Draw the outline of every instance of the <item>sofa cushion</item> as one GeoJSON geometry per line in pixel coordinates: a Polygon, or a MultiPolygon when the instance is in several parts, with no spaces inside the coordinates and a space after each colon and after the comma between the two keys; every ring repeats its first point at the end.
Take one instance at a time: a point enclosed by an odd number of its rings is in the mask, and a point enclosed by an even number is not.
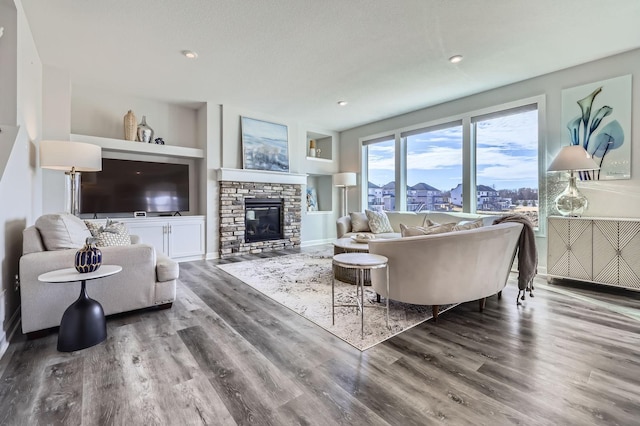
{"type": "Polygon", "coordinates": [[[402,237],[406,237],[428,235],[438,234],[450,232],[454,229],[456,223],[448,223],[440,225],[438,224],[430,226],[425,227],[421,226],[407,226],[403,224],[400,225],[402,237]]]}
{"type": "Polygon", "coordinates": [[[365,210],[365,212],[369,222],[369,226],[372,232],[375,234],[391,232],[394,232],[392,227],[389,221],[389,219],[384,211],[377,211],[365,210]]]}
{"type": "Polygon", "coordinates": [[[369,222],[367,217],[364,212],[350,212],[351,228],[351,232],[370,232],[369,222]]]}
{"type": "Polygon", "coordinates": [[[36,220],[35,225],[40,233],[44,245],[47,250],[53,250],[74,249],[81,248],[85,243],[87,238],[92,236],[90,232],[83,221],[77,217],[70,214],[63,213],[59,214],[47,214],[40,217],[36,220]]]}
{"type": "Polygon", "coordinates": [[[423,225],[425,215],[424,213],[420,213],[401,211],[389,211],[385,212],[388,218],[392,228],[396,232],[400,232],[400,224],[402,223],[408,226],[419,226],[423,225]]]}
{"type": "MultiPolygon", "coordinates": [[[[383,239],[387,239],[400,238],[402,234],[394,232],[389,232],[391,233],[379,233],[381,234],[366,233],[375,237],[375,240],[383,239]]],[[[342,238],[349,238],[356,235],[361,233],[350,232],[343,235],[342,238]]]]}
{"type": "Polygon", "coordinates": [[[453,231],[457,231],[473,229],[479,228],[483,226],[483,219],[478,219],[474,221],[462,221],[458,223],[458,224],[454,226],[453,231]]]}
{"type": "Polygon", "coordinates": [[[97,247],[118,246],[131,245],[131,238],[125,224],[107,219],[106,223],[104,226],[88,221],[84,221],[87,227],[95,239],[95,243],[97,247]]]}

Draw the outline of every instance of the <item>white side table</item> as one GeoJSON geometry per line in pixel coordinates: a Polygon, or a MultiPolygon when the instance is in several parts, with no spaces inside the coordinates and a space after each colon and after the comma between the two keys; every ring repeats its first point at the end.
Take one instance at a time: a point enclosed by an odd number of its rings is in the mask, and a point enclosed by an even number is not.
{"type": "MultiPolygon", "coordinates": [[[[361,339],[364,335],[364,280],[365,272],[374,269],[386,268],[386,275],[387,295],[389,295],[389,279],[388,258],[384,256],[367,253],[343,253],[334,255],[332,264],[334,269],[332,284],[332,322],[335,326],[335,307],[357,307],[361,315],[361,339]],[[356,273],[356,299],[357,303],[353,305],[345,304],[335,305],[335,268],[355,269],[356,273]]],[[[389,296],[386,299],[386,324],[389,328],[389,296]]]]}
{"type": "Polygon", "coordinates": [[[81,281],[80,297],[66,309],[62,317],[59,329],[57,349],[62,352],[70,352],[88,348],[104,341],[107,337],[105,313],[99,302],[88,297],[86,290],[86,281],[113,275],[121,271],[123,267],[116,265],[103,265],[95,271],[87,273],[80,273],[74,268],[66,268],[41,274],[37,279],[42,282],[60,283],[81,281]]]}
{"type": "MultiPolygon", "coordinates": [[[[334,255],[345,253],[368,253],[369,248],[367,243],[358,243],[353,239],[349,237],[337,239],[333,242],[334,250],[334,255]]],[[[334,274],[335,278],[343,282],[357,285],[358,281],[357,270],[340,267],[334,267],[334,274]]],[[[364,284],[368,286],[371,284],[370,275],[369,271],[367,269],[364,274],[364,284]]]]}

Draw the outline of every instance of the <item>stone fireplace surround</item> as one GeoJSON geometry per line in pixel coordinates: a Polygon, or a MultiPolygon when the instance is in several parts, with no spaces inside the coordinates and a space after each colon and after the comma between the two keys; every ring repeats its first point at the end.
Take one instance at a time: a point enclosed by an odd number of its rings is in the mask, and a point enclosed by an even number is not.
{"type": "Polygon", "coordinates": [[[299,247],[301,242],[302,194],[302,184],[306,183],[306,175],[287,173],[265,172],[234,169],[220,169],[218,173],[220,188],[219,212],[220,244],[220,258],[226,258],[244,254],[299,247]],[[270,198],[283,200],[283,207],[282,218],[284,238],[276,240],[249,242],[245,242],[245,198],[270,198]]]}

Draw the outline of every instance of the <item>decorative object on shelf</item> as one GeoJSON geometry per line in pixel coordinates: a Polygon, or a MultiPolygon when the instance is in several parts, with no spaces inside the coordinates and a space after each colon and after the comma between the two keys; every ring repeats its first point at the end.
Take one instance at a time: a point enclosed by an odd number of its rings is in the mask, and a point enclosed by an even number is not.
{"type": "Polygon", "coordinates": [[[143,115],[141,123],[137,127],[137,140],[141,142],[149,143],[153,140],[153,136],[154,132],[152,128],[146,124],[146,116],[143,115]]]}
{"type": "Polygon", "coordinates": [[[128,110],[128,113],[124,117],[124,139],[128,141],[135,141],[137,132],[137,120],[132,110],[128,110]]]}
{"type": "Polygon", "coordinates": [[[308,149],[309,154],[307,154],[311,157],[316,157],[317,152],[316,149],[316,141],[312,139],[309,142],[309,151],[308,149]]]}
{"type": "Polygon", "coordinates": [[[40,167],[45,169],[62,170],[67,176],[66,189],[65,211],[77,216],[79,212],[80,188],[80,172],[94,172],[102,170],[102,163],[101,150],[100,146],[87,143],[52,140],[45,140],[40,142],[40,167]]]}
{"type": "Polygon", "coordinates": [[[357,178],[356,173],[352,172],[341,172],[333,175],[333,184],[337,187],[342,188],[343,192],[343,209],[342,216],[346,216],[348,214],[347,201],[347,191],[349,187],[356,186],[357,182],[357,178]]]}
{"type": "Polygon", "coordinates": [[[318,211],[317,197],[317,193],[316,189],[312,187],[308,187],[306,191],[307,195],[307,211],[318,211]]]}
{"type": "Polygon", "coordinates": [[[94,237],[88,237],[84,246],[76,252],[75,259],[75,269],[80,273],[87,273],[95,271],[101,266],[102,260],[102,252],[96,246],[94,237]]]}
{"type": "Polygon", "coordinates": [[[288,137],[288,128],[284,125],[262,121],[246,117],[241,117],[242,138],[243,152],[243,169],[263,170],[285,172],[289,172],[288,137]]]}
{"type": "Polygon", "coordinates": [[[570,171],[569,183],[566,189],[555,199],[556,207],[559,213],[564,216],[581,216],[588,207],[588,202],[586,197],[580,193],[576,185],[576,178],[573,173],[576,172],[597,170],[599,167],[586,150],[581,145],[572,145],[563,147],[548,168],[548,171],[570,171]]]}
{"type": "Polygon", "coordinates": [[[155,144],[157,144],[164,145],[165,143],[163,139],[164,138],[157,138],[154,140],[155,144]]]}
{"type": "Polygon", "coordinates": [[[580,180],[601,180],[630,179],[631,139],[632,75],[627,75],[568,89],[562,90],[562,111],[561,122],[563,126],[561,145],[580,145],[590,154],[599,167],[597,172],[585,171],[579,172],[580,180]]]}

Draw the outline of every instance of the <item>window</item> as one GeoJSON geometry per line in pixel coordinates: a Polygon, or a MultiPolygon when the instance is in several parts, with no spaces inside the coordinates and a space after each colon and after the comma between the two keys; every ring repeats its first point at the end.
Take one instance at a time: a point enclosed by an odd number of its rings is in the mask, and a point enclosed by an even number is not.
{"type": "Polygon", "coordinates": [[[366,170],[366,176],[368,181],[367,192],[367,201],[368,209],[373,210],[385,210],[390,211],[396,209],[395,196],[395,139],[389,137],[370,141],[364,143],[365,150],[366,170]]]}
{"type": "Polygon", "coordinates": [[[458,122],[440,126],[422,129],[403,133],[402,136],[406,141],[407,160],[406,165],[407,173],[406,177],[407,187],[406,210],[410,211],[433,210],[462,210],[461,198],[457,206],[452,201],[451,194],[453,190],[461,185],[463,176],[462,155],[462,124],[458,122]]]}
{"type": "Polygon", "coordinates": [[[527,215],[537,227],[538,225],[539,198],[538,193],[538,117],[537,104],[512,109],[472,118],[473,133],[475,137],[476,161],[476,212],[493,214],[515,213],[527,215]]]}
{"type": "Polygon", "coordinates": [[[538,216],[545,213],[540,204],[545,198],[539,194],[539,181],[541,172],[539,135],[544,133],[538,117],[544,117],[544,96],[539,96],[477,111],[461,114],[443,122],[393,130],[393,134],[362,141],[363,181],[369,183],[362,193],[364,205],[376,210],[439,211],[459,211],[488,214],[522,214],[528,216],[543,235],[545,219],[538,216]]]}

